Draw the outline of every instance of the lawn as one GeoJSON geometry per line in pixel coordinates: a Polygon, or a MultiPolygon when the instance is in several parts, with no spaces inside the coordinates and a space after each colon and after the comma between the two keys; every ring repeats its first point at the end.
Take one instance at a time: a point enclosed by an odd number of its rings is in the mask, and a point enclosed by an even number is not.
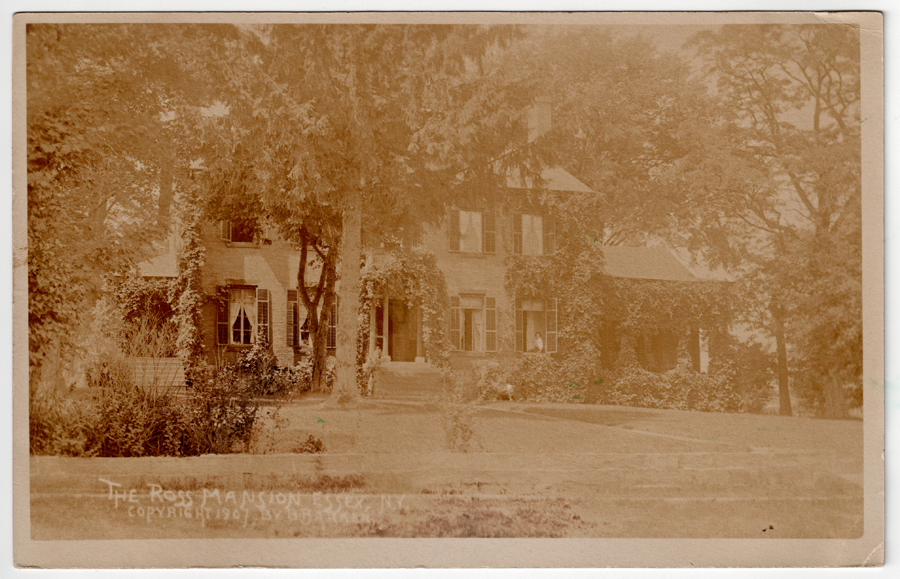
{"type": "Polygon", "coordinates": [[[308,397],[285,406],[265,406],[264,431],[259,448],[268,453],[184,458],[91,459],[32,456],[32,535],[34,539],[358,537],[854,537],[861,532],[863,496],[850,480],[861,472],[862,422],[738,415],[595,406],[498,402],[480,405],[471,420],[473,435],[467,452],[449,452],[441,408],[437,403],[367,400],[355,409],[322,408],[320,398],[308,397]],[[195,493],[192,500],[210,499],[200,512],[151,496],[152,489],[195,493]],[[293,454],[293,450],[311,435],[322,439],[324,454],[293,454]],[[115,501],[107,482],[113,480],[129,502],[115,501]]]}

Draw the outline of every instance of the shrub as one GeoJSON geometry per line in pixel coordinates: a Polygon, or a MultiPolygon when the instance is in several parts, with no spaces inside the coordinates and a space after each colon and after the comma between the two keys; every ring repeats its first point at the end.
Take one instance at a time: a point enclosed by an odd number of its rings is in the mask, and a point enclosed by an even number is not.
{"type": "Polygon", "coordinates": [[[308,356],[296,365],[287,367],[277,366],[275,355],[263,340],[255,345],[240,356],[232,365],[230,371],[234,371],[240,374],[242,379],[248,383],[253,394],[261,396],[285,396],[310,391],[312,372],[312,358],[308,356]]]}
{"type": "Polygon", "coordinates": [[[491,360],[480,365],[478,371],[478,390],[480,399],[504,398],[542,402],[563,402],[580,403],[585,401],[588,379],[581,376],[589,374],[573,362],[571,374],[565,362],[559,362],[548,353],[529,353],[517,357],[500,360],[491,360]]]}
{"type": "Polygon", "coordinates": [[[192,431],[195,426],[191,424],[179,403],[171,393],[161,388],[137,385],[129,380],[116,383],[109,383],[107,387],[96,391],[97,420],[92,431],[92,442],[99,457],[177,456],[197,454],[196,443],[192,431]]]}
{"type": "Polygon", "coordinates": [[[474,420],[476,408],[472,390],[465,387],[461,382],[457,381],[449,369],[442,370],[444,388],[438,403],[448,448],[452,451],[468,452],[474,433],[474,420]]]}
{"type": "Polygon", "coordinates": [[[314,454],[323,453],[326,451],[324,444],[319,438],[311,434],[310,434],[306,440],[295,447],[293,450],[298,453],[310,453],[314,454]]]}
{"type": "Polygon", "coordinates": [[[249,445],[259,408],[259,403],[256,397],[258,386],[251,380],[236,366],[228,366],[211,376],[209,371],[199,373],[189,397],[188,414],[191,424],[195,426],[192,433],[198,448],[198,454],[223,453],[246,449],[249,445]]]}

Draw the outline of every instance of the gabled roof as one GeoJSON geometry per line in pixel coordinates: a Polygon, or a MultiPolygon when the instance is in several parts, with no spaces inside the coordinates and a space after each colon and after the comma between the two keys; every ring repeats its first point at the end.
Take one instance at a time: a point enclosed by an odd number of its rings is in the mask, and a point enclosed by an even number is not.
{"type": "Polygon", "coordinates": [[[604,246],[603,251],[605,273],[611,277],[620,278],[671,281],[683,281],[690,282],[703,281],[696,277],[666,249],[661,247],[638,247],[604,246]]]}
{"type": "MultiPolygon", "coordinates": [[[[546,168],[541,171],[541,177],[546,183],[547,188],[552,191],[565,192],[595,193],[592,189],[563,168],[557,166],[546,168]]],[[[518,170],[514,171],[510,171],[507,175],[507,187],[511,188],[526,189],[534,188],[534,182],[529,178],[523,178],[518,170]]]]}

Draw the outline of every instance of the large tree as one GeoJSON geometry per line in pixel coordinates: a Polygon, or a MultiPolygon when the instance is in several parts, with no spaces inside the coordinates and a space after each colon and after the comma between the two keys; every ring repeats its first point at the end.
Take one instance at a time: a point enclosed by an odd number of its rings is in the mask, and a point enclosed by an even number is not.
{"type": "Polygon", "coordinates": [[[708,72],[716,76],[719,94],[731,117],[717,127],[698,123],[685,127],[685,134],[697,146],[672,174],[672,187],[681,190],[690,213],[681,222],[689,225],[689,243],[711,260],[737,272],[743,282],[766,302],[761,320],[776,339],[781,413],[790,415],[788,352],[795,354],[795,368],[821,385],[857,383],[861,372],[861,297],[860,64],[858,27],[839,24],[728,26],[698,34],[693,41],[708,60],[708,72]]]}
{"type": "Polygon", "coordinates": [[[149,25],[30,24],[26,32],[29,330],[29,363],[33,380],[39,379],[40,369],[49,356],[57,360],[78,346],[75,331],[99,291],[105,274],[125,271],[146,256],[168,231],[173,197],[179,182],[186,178],[185,137],[196,113],[185,107],[185,95],[197,89],[184,51],[202,46],[186,28],[149,25]]]}

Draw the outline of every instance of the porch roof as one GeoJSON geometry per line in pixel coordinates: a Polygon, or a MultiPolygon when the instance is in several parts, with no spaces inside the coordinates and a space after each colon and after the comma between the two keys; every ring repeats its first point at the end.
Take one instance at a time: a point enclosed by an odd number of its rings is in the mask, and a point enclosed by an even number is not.
{"type": "Polygon", "coordinates": [[[605,273],[611,277],[648,280],[696,282],[701,280],[693,275],[679,260],[666,249],[661,247],[638,247],[604,246],[603,251],[605,273]]]}
{"type": "MultiPolygon", "coordinates": [[[[547,189],[551,191],[585,193],[596,193],[593,190],[573,175],[561,167],[555,166],[544,168],[541,172],[541,178],[545,181],[547,189]]],[[[520,171],[516,170],[509,172],[506,179],[508,188],[531,189],[535,186],[532,179],[528,178],[523,178],[520,171]]]]}

